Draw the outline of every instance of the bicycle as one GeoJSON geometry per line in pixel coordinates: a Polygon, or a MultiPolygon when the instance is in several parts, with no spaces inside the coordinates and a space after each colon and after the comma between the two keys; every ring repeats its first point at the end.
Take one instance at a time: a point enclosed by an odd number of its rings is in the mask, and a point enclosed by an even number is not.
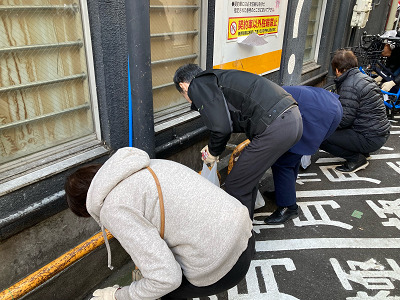
{"type": "Polygon", "coordinates": [[[351,49],[358,59],[359,67],[362,68],[362,72],[375,79],[378,75],[376,71],[385,66],[386,58],[381,56],[384,46],[382,38],[378,35],[367,35],[365,31],[361,36],[359,45],[354,47],[351,49]]]}

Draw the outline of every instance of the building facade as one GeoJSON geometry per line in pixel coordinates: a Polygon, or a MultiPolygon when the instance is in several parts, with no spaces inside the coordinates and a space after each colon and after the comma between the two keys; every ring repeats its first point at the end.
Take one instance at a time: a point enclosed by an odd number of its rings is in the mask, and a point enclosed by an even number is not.
{"type": "MultiPolygon", "coordinates": [[[[0,268],[0,291],[7,288],[96,233],[99,229],[95,221],[77,219],[67,209],[63,187],[66,176],[79,166],[88,163],[103,162],[116,150],[122,147],[133,146],[146,150],[151,157],[175,160],[198,171],[202,167],[198,151],[207,143],[208,133],[197,112],[191,111],[189,105],[176,90],[172,80],[175,69],[186,63],[197,63],[203,68],[216,68],[237,69],[259,74],[281,85],[305,85],[322,86],[333,75],[329,69],[332,51],[340,48],[357,45],[363,32],[370,34],[380,34],[393,27],[398,3],[390,0],[370,0],[370,10],[353,12],[360,1],[296,0],[233,1],[197,0],[96,1],[88,0],[3,0],[0,5],[0,144],[0,254],[2,261],[0,268]],[[351,27],[351,20],[354,14],[362,17],[369,14],[365,27],[351,27]]],[[[104,251],[97,251],[64,274],[63,282],[76,279],[76,274],[83,274],[88,280],[65,289],[66,299],[77,299],[88,292],[103,278],[110,274],[105,262],[99,266],[104,251]]],[[[25,297],[31,299],[43,297],[43,293],[60,288],[56,278],[53,283],[33,291],[25,297]]],[[[115,266],[121,266],[129,259],[117,242],[113,242],[115,266]]]]}

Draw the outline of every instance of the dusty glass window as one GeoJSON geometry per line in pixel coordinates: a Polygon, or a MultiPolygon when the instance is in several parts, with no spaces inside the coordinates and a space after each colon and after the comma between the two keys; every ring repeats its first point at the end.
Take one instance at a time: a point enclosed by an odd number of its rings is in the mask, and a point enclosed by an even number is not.
{"type": "Polygon", "coordinates": [[[92,107],[92,101],[89,89],[89,79],[81,8],[79,0],[6,0],[1,2],[0,11],[1,23],[0,30],[0,163],[8,162],[29,155],[81,138],[94,135],[95,128],[93,120],[92,107]]]}
{"type": "Polygon", "coordinates": [[[319,46],[320,30],[319,30],[322,25],[324,7],[327,0],[312,0],[311,9],[307,29],[306,41],[304,54],[303,63],[312,62],[316,61],[315,53],[316,55],[317,47],[319,46]]]}
{"type": "Polygon", "coordinates": [[[183,97],[177,92],[173,83],[173,76],[177,68],[182,65],[188,63],[194,63],[199,64],[200,53],[200,24],[201,0],[150,0],[150,23],[151,45],[152,76],[153,92],[154,112],[158,113],[162,112],[169,113],[170,109],[188,105],[183,97]]]}

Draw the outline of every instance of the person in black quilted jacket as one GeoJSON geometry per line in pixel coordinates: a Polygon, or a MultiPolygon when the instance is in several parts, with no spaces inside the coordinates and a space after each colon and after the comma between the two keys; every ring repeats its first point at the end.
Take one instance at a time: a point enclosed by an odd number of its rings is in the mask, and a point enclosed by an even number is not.
{"type": "Polygon", "coordinates": [[[345,173],[355,172],[368,166],[368,161],[369,153],[377,150],[383,146],[389,137],[390,125],[387,117],[382,94],[379,88],[372,78],[364,74],[357,68],[358,64],[357,58],[351,50],[342,49],[335,52],[334,56],[331,63],[333,70],[336,74],[335,82],[337,87],[337,92],[343,108],[343,117],[336,131],[327,139],[321,144],[320,149],[328,152],[335,156],[343,158],[346,160],[343,165],[336,167],[336,170],[345,173]]]}

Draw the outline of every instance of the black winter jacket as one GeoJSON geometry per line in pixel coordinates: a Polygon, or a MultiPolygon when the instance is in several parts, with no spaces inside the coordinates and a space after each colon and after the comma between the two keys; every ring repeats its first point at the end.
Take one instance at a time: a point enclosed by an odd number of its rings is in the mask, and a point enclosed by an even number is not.
{"type": "Polygon", "coordinates": [[[208,145],[210,153],[215,156],[220,155],[224,150],[232,132],[244,132],[250,140],[256,135],[262,133],[273,120],[286,109],[292,105],[298,105],[292,96],[279,86],[265,78],[251,73],[235,70],[223,70],[215,69],[205,71],[197,75],[191,82],[188,91],[188,95],[192,102],[192,108],[198,110],[206,126],[211,132],[210,140],[208,145]]]}
{"type": "Polygon", "coordinates": [[[382,94],[379,88],[372,78],[364,74],[357,68],[352,68],[344,73],[339,77],[334,80],[338,89],[339,99],[343,108],[343,116],[338,128],[341,129],[350,128],[366,137],[384,136],[389,134],[390,124],[387,117],[382,94]]]}

